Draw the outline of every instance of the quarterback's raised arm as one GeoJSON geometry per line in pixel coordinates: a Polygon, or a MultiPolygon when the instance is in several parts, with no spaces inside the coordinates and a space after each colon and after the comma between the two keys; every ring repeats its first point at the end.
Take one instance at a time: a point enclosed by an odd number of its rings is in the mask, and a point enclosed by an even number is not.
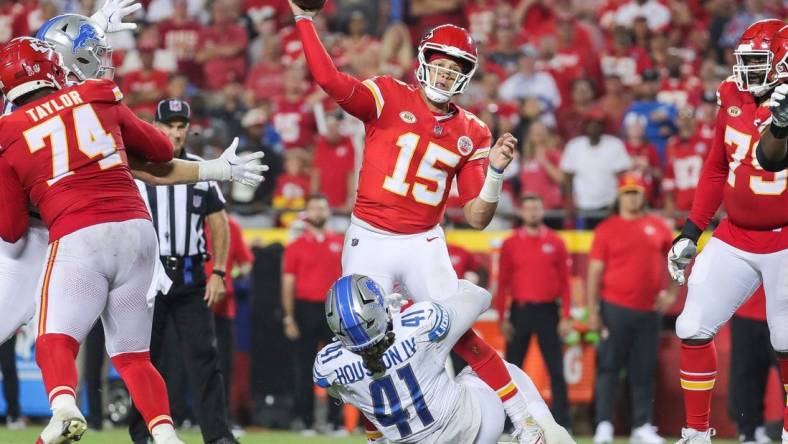
{"type": "Polygon", "coordinates": [[[491,148],[489,156],[489,164],[484,175],[484,162],[478,161],[471,162],[460,172],[459,185],[461,196],[465,193],[464,189],[469,186],[467,182],[482,182],[481,188],[477,196],[466,203],[463,208],[466,220],[470,226],[479,230],[486,228],[494,216],[500,196],[503,182],[503,172],[513,158],[517,139],[508,132],[497,140],[495,145],[491,148]],[[475,177],[467,177],[471,174],[475,177]]]}
{"type": "Polygon", "coordinates": [[[291,2],[290,4],[295,16],[296,24],[302,43],[308,66],[312,76],[322,89],[336,101],[347,112],[365,122],[372,121],[377,115],[376,101],[372,93],[360,80],[339,71],[326,51],[316,32],[312,19],[316,12],[312,11],[303,11],[291,2]]]}

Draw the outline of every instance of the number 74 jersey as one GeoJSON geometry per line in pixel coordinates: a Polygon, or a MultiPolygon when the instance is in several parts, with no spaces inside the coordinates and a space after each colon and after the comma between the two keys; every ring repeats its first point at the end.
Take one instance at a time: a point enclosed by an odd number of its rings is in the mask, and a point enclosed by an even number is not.
{"type": "Polygon", "coordinates": [[[452,182],[457,177],[462,206],[477,196],[483,183],[491,142],[491,133],[487,126],[473,114],[452,104],[452,116],[441,120],[429,109],[416,86],[406,84],[389,77],[374,77],[362,83],[371,91],[376,103],[376,118],[366,122],[366,138],[354,215],[372,225],[394,233],[409,234],[427,231],[441,221],[452,182]]]}
{"type": "Polygon", "coordinates": [[[719,108],[712,147],[703,168],[690,215],[690,219],[701,228],[705,228],[719,205],[721,196],[728,216],[715,231],[715,236],[735,247],[754,253],[768,253],[788,247],[788,230],[782,229],[788,225],[788,175],[785,170],[774,173],[766,171],[759,165],[755,155],[755,150],[762,132],[766,130],[771,121],[771,115],[766,102],[758,104],[750,93],[740,92],[731,78],[721,84],[718,93],[719,108]]]}

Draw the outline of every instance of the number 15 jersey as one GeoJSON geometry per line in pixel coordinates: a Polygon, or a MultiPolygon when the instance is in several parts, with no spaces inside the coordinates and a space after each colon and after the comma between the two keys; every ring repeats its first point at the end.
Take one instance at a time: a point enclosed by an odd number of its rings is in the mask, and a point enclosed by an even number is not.
{"type": "Polygon", "coordinates": [[[363,82],[375,99],[375,117],[365,123],[366,137],[356,202],[353,212],[355,216],[372,225],[394,233],[409,234],[424,232],[439,224],[443,216],[452,181],[457,177],[462,206],[478,195],[483,183],[491,141],[491,134],[487,126],[470,112],[451,104],[452,115],[443,118],[438,117],[428,108],[417,86],[407,84],[389,77],[374,77],[363,82]]]}

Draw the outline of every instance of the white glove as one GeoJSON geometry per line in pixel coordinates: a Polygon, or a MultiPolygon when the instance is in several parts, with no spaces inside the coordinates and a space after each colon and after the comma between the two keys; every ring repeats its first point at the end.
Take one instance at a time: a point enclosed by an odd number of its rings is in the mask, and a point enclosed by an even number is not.
{"type": "Polygon", "coordinates": [[[685,270],[697,252],[697,246],[694,241],[688,238],[684,237],[675,242],[669,251],[667,259],[668,269],[672,279],[680,285],[686,284],[685,270]]]}
{"type": "Polygon", "coordinates": [[[779,127],[784,127],[788,126],[788,98],[788,84],[782,83],[774,89],[769,99],[768,104],[772,117],[772,124],[773,124],[779,127]]]}
{"type": "Polygon", "coordinates": [[[133,31],[137,29],[137,23],[126,23],[122,22],[123,18],[137,11],[142,8],[142,4],[135,1],[137,0],[106,0],[102,7],[95,13],[90,18],[94,21],[107,33],[112,33],[127,30],[133,31]]]}
{"type": "Polygon", "coordinates": [[[268,165],[259,163],[259,159],[263,158],[264,154],[261,150],[240,156],[235,153],[239,142],[238,137],[235,137],[232,143],[222,154],[219,158],[207,161],[203,161],[199,163],[199,177],[200,181],[207,181],[211,180],[220,181],[234,181],[249,186],[256,186],[264,180],[262,173],[269,170],[268,165]]]}

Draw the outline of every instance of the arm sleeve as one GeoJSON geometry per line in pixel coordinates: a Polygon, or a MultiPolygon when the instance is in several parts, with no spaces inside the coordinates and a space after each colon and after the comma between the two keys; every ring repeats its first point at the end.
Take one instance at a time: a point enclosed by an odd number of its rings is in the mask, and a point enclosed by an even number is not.
{"type": "Polygon", "coordinates": [[[371,89],[357,79],[349,75],[339,72],[324,47],[318,36],[311,20],[300,19],[295,23],[299,32],[308,66],[313,77],[323,90],[337,102],[347,112],[365,122],[369,122],[377,117],[379,112],[379,98],[375,97],[371,89]]]}
{"type": "Polygon", "coordinates": [[[152,125],[140,119],[124,104],[116,105],[118,121],[120,126],[124,144],[127,151],[147,161],[158,163],[169,162],[173,157],[173,147],[166,135],[152,125]]]}
{"type": "Polygon", "coordinates": [[[725,120],[722,106],[718,111],[715,127],[715,132],[710,151],[701,171],[701,175],[695,193],[690,213],[689,220],[702,230],[706,228],[722,202],[725,183],[729,168],[726,158],[724,142],[725,120]]]}
{"type": "Polygon", "coordinates": [[[571,259],[567,250],[565,242],[559,237],[556,242],[557,246],[557,261],[556,265],[559,282],[559,294],[561,301],[561,308],[563,317],[568,318],[570,314],[571,305],[570,282],[570,269],[571,259]]]}
{"type": "Polygon", "coordinates": [[[500,318],[503,319],[503,316],[507,309],[511,295],[512,266],[509,251],[509,242],[504,242],[500,253],[498,286],[497,295],[495,301],[495,306],[500,318]]]}
{"type": "Polygon", "coordinates": [[[492,140],[492,136],[488,128],[478,148],[474,152],[469,159],[461,168],[458,175],[458,189],[462,207],[478,196],[484,183],[488,162],[488,157],[490,152],[492,140]]]}
{"type": "Polygon", "coordinates": [[[29,221],[27,209],[27,201],[23,186],[17,175],[5,159],[0,158],[0,206],[3,210],[0,213],[0,238],[9,243],[14,243],[20,239],[27,230],[29,221]]]}

